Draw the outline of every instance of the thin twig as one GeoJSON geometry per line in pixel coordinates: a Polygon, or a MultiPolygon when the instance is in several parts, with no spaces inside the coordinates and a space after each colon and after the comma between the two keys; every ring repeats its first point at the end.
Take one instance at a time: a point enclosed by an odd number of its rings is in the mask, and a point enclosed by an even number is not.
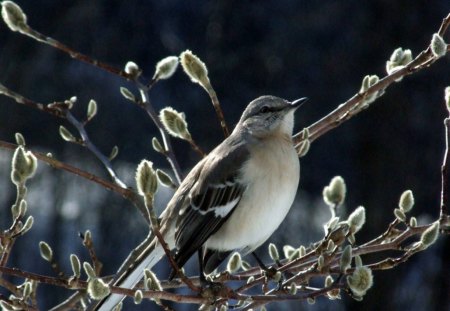
{"type": "MultiPolygon", "coordinates": [[[[70,289],[83,290],[87,289],[88,282],[86,281],[78,280],[71,282],[67,280],[55,277],[46,276],[30,272],[15,268],[1,267],[0,265],[0,272],[12,276],[34,280],[39,283],[41,283],[70,289]]],[[[145,298],[161,299],[166,300],[187,303],[194,303],[199,304],[207,302],[208,300],[199,296],[175,294],[168,292],[162,291],[142,290],[143,294],[145,298]]],[[[137,289],[129,289],[116,286],[110,286],[111,293],[125,295],[133,297],[137,289]]]]}
{"type": "Polygon", "coordinates": [[[92,239],[92,236],[87,234],[82,236],[83,240],[83,245],[88,251],[90,257],[93,264],[93,267],[95,271],[96,275],[101,275],[101,272],[103,265],[98,258],[95,251],[92,239]]]}
{"type": "Polygon", "coordinates": [[[135,80],[136,86],[138,87],[142,100],[138,105],[145,110],[158,129],[163,140],[164,148],[166,157],[168,161],[171,166],[179,185],[184,178],[172,147],[170,137],[165,129],[152,105],[151,105],[148,92],[149,88],[144,84],[137,80],[135,80]]]}
{"type": "Polygon", "coordinates": [[[83,122],[78,121],[68,109],[65,113],[67,119],[77,130],[81,136],[84,145],[103,165],[107,171],[114,183],[118,185],[123,188],[127,188],[127,185],[123,182],[120,179],[116,174],[112,167],[111,163],[107,156],[100,152],[100,150],[92,143],[86,130],[85,129],[83,122]]]}
{"type": "MultiPolygon", "coordinates": [[[[51,166],[57,169],[61,169],[73,174],[81,177],[87,180],[98,184],[107,190],[111,190],[121,195],[125,198],[129,200],[132,204],[136,206],[143,216],[146,221],[149,222],[147,215],[147,211],[143,202],[141,198],[133,189],[129,188],[124,188],[116,184],[103,179],[93,174],[87,172],[68,164],[64,163],[53,158],[38,152],[32,151],[33,154],[40,160],[47,163],[51,166]]],[[[14,150],[18,147],[18,145],[3,141],[0,140],[0,147],[7,149],[14,150]]]]}
{"type": "Polygon", "coordinates": [[[445,149],[442,167],[441,168],[441,196],[440,217],[441,225],[445,225],[450,228],[450,217],[448,209],[450,202],[450,197],[449,193],[450,189],[449,176],[450,158],[449,153],[450,126],[450,118],[446,118],[444,121],[445,129],[445,149]]]}
{"type": "Polygon", "coordinates": [[[226,123],[223,112],[216,93],[209,80],[208,78],[207,83],[204,87],[210,97],[212,103],[219,121],[221,127],[225,138],[229,136],[229,130],[226,123]]]}
{"type": "Polygon", "coordinates": [[[66,53],[72,58],[99,68],[109,73],[122,77],[129,80],[132,76],[128,74],[124,71],[120,70],[115,67],[103,62],[101,62],[77,51],[62,43],[35,30],[28,26],[27,25],[27,29],[21,32],[21,33],[30,37],[37,40],[37,41],[51,46],[66,53]]]}
{"type": "Polygon", "coordinates": [[[161,232],[157,217],[153,207],[153,194],[151,195],[146,195],[144,201],[150,215],[150,219],[151,229],[156,238],[163,248],[165,254],[169,261],[172,268],[181,279],[190,289],[194,291],[198,292],[202,289],[193,284],[183,273],[171,254],[170,249],[163,236],[161,232]]]}
{"type": "MultiPolygon", "coordinates": [[[[358,93],[344,103],[340,104],[337,108],[321,119],[308,127],[310,134],[308,138],[311,142],[353,117],[364,109],[354,109],[359,105],[370,95],[385,91],[390,86],[405,77],[430,66],[439,59],[432,54],[430,46],[428,46],[426,50],[422,51],[418,56],[404,67],[386,76],[370,87],[363,93],[358,93]]],[[[438,33],[443,37],[450,24],[450,14],[442,20],[438,33]]],[[[293,139],[294,143],[297,148],[303,139],[301,132],[294,134],[293,139]]]]}
{"type": "Polygon", "coordinates": [[[188,140],[189,143],[194,151],[203,158],[204,157],[206,156],[206,153],[197,145],[195,141],[192,138],[188,140]]]}

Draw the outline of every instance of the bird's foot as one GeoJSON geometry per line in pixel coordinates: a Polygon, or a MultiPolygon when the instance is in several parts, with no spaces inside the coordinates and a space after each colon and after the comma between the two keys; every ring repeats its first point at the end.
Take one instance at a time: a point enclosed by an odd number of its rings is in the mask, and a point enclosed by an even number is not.
{"type": "Polygon", "coordinates": [[[282,272],[278,271],[279,270],[273,267],[269,267],[264,269],[264,274],[268,280],[272,280],[277,283],[276,291],[278,291],[282,289],[282,285],[284,280],[284,276],[282,272]]]}
{"type": "Polygon", "coordinates": [[[202,290],[200,294],[203,298],[205,298],[209,301],[209,305],[211,306],[215,306],[218,301],[219,298],[229,297],[231,292],[230,288],[229,288],[222,283],[216,282],[214,282],[205,278],[202,278],[200,282],[201,282],[202,290]]]}

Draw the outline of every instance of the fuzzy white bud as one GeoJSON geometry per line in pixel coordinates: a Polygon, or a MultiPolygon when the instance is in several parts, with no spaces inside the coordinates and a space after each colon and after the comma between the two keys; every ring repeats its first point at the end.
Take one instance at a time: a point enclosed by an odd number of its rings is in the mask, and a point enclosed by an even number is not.
{"type": "Polygon", "coordinates": [[[131,61],[128,61],[125,66],[124,71],[128,74],[133,78],[135,79],[135,78],[139,77],[142,72],[138,65],[135,63],[131,61]]]}
{"type": "Polygon", "coordinates": [[[415,202],[413,194],[411,190],[405,190],[407,191],[403,192],[399,200],[399,207],[402,211],[406,213],[410,211],[414,205],[415,202]]]}
{"type": "Polygon", "coordinates": [[[330,182],[330,184],[324,188],[323,193],[323,198],[326,204],[330,206],[340,205],[344,202],[346,194],[346,185],[344,179],[340,176],[335,176],[330,182]]]}
{"type": "Polygon", "coordinates": [[[181,113],[170,107],[166,107],[160,111],[159,117],[165,128],[169,134],[175,137],[187,140],[191,140],[191,136],[188,130],[188,126],[183,113],[181,113]]]}
{"type": "Polygon", "coordinates": [[[35,156],[29,151],[25,151],[24,146],[19,146],[15,151],[13,156],[12,163],[12,167],[11,178],[14,184],[18,185],[24,183],[25,181],[33,176],[37,168],[37,160],[35,156]]]}
{"type": "Polygon", "coordinates": [[[102,279],[95,277],[96,278],[91,278],[88,282],[87,291],[92,300],[100,300],[104,298],[108,295],[110,294],[110,290],[109,285],[105,283],[102,279]]]}
{"type": "Polygon", "coordinates": [[[153,195],[156,193],[158,184],[156,174],[153,168],[153,163],[147,160],[142,160],[137,168],[136,175],[136,181],[137,187],[139,194],[143,196],[148,194],[153,195]]]}
{"type": "Polygon", "coordinates": [[[272,260],[277,261],[279,260],[279,253],[277,248],[275,244],[271,243],[270,243],[268,247],[269,253],[270,256],[272,260]]]}
{"type": "Polygon", "coordinates": [[[367,291],[372,287],[373,283],[373,277],[371,269],[365,266],[360,266],[355,269],[352,275],[347,277],[347,283],[354,295],[361,297],[365,295],[367,291]]]}
{"type": "Polygon", "coordinates": [[[201,84],[204,88],[209,83],[208,72],[206,65],[195,55],[189,50],[187,50],[180,54],[181,64],[183,69],[187,75],[191,78],[192,82],[201,84]]]}
{"type": "Polygon", "coordinates": [[[433,34],[430,46],[432,52],[435,57],[439,58],[445,55],[447,51],[447,45],[443,38],[437,33],[436,33],[434,34],[433,34]]]}
{"type": "Polygon", "coordinates": [[[73,273],[76,278],[78,278],[80,277],[81,269],[81,264],[79,259],[77,255],[73,254],[71,254],[70,257],[71,266],[73,273]]]}
{"type": "Polygon", "coordinates": [[[350,228],[350,230],[353,234],[358,232],[362,227],[364,224],[366,219],[365,214],[365,208],[362,206],[360,206],[354,210],[349,216],[347,220],[347,222],[350,228]]]}
{"type": "Polygon", "coordinates": [[[230,258],[227,265],[227,271],[231,273],[235,273],[236,272],[241,268],[242,264],[242,260],[241,255],[237,252],[235,252],[230,258]]]}
{"type": "Polygon", "coordinates": [[[421,244],[424,249],[429,247],[430,246],[435,243],[439,235],[439,221],[435,222],[428,228],[423,232],[421,236],[420,241],[421,244]]]}
{"type": "Polygon", "coordinates": [[[46,242],[42,241],[39,243],[40,254],[43,259],[49,262],[51,262],[53,258],[53,252],[51,248],[46,242]]]}
{"type": "Polygon", "coordinates": [[[168,79],[173,75],[178,67],[179,62],[178,57],[174,56],[169,56],[159,61],[156,65],[155,73],[154,74],[153,79],[157,80],[168,79]]]}
{"type": "Polygon", "coordinates": [[[1,1],[2,9],[1,14],[4,21],[11,30],[15,32],[23,32],[28,29],[27,20],[26,16],[20,7],[15,2],[11,1],[1,1]]]}

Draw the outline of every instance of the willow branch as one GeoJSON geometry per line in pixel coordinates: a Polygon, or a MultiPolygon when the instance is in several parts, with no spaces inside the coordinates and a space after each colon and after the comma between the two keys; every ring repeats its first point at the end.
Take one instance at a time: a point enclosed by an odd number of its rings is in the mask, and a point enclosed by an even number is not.
{"type": "MultiPolygon", "coordinates": [[[[60,169],[81,177],[91,182],[96,183],[104,188],[115,192],[119,194],[136,206],[141,213],[147,221],[149,221],[147,216],[148,214],[143,201],[139,195],[131,188],[124,188],[114,183],[110,182],[95,175],[68,164],[64,163],[46,155],[35,151],[31,152],[40,160],[44,162],[57,169],[60,169]]],[[[14,151],[18,146],[18,145],[3,141],[0,140],[0,147],[14,151]]]]}
{"type": "MultiPolygon", "coordinates": [[[[364,110],[362,107],[365,99],[371,95],[384,92],[387,88],[404,77],[412,74],[425,68],[429,67],[439,59],[439,58],[433,55],[433,54],[429,45],[425,50],[420,53],[415,59],[402,68],[386,76],[370,87],[368,88],[366,92],[358,93],[345,102],[341,104],[334,110],[324,117],[307,128],[310,134],[308,138],[311,142],[350,119],[364,110]]],[[[450,14],[443,19],[438,32],[438,33],[442,38],[447,30],[450,24],[450,14]]],[[[294,135],[293,140],[297,148],[298,148],[303,139],[300,131],[294,135]]],[[[446,48],[450,51],[450,47],[446,48]]]]}
{"type": "Polygon", "coordinates": [[[446,148],[444,154],[443,163],[441,169],[441,200],[440,217],[441,225],[445,225],[447,228],[447,230],[450,229],[450,217],[449,213],[450,197],[449,193],[450,189],[449,177],[450,173],[449,171],[450,163],[449,149],[450,129],[450,118],[446,118],[444,121],[445,129],[445,140],[446,148]]]}
{"type": "Polygon", "coordinates": [[[183,176],[171,144],[171,139],[160,120],[155,110],[150,102],[149,95],[149,87],[137,80],[134,80],[139,90],[142,100],[138,105],[145,110],[155,125],[158,129],[163,140],[164,148],[164,153],[174,173],[179,185],[184,178],[183,176]]]}

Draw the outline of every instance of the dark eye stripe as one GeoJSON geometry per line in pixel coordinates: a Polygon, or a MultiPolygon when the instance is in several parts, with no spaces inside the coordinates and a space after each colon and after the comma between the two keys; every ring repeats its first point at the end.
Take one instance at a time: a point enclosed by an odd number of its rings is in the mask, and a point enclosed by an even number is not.
{"type": "Polygon", "coordinates": [[[272,112],[273,110],[267,106],[263,106],[260,110],[260,113],[265,113],[272,112]]]}

